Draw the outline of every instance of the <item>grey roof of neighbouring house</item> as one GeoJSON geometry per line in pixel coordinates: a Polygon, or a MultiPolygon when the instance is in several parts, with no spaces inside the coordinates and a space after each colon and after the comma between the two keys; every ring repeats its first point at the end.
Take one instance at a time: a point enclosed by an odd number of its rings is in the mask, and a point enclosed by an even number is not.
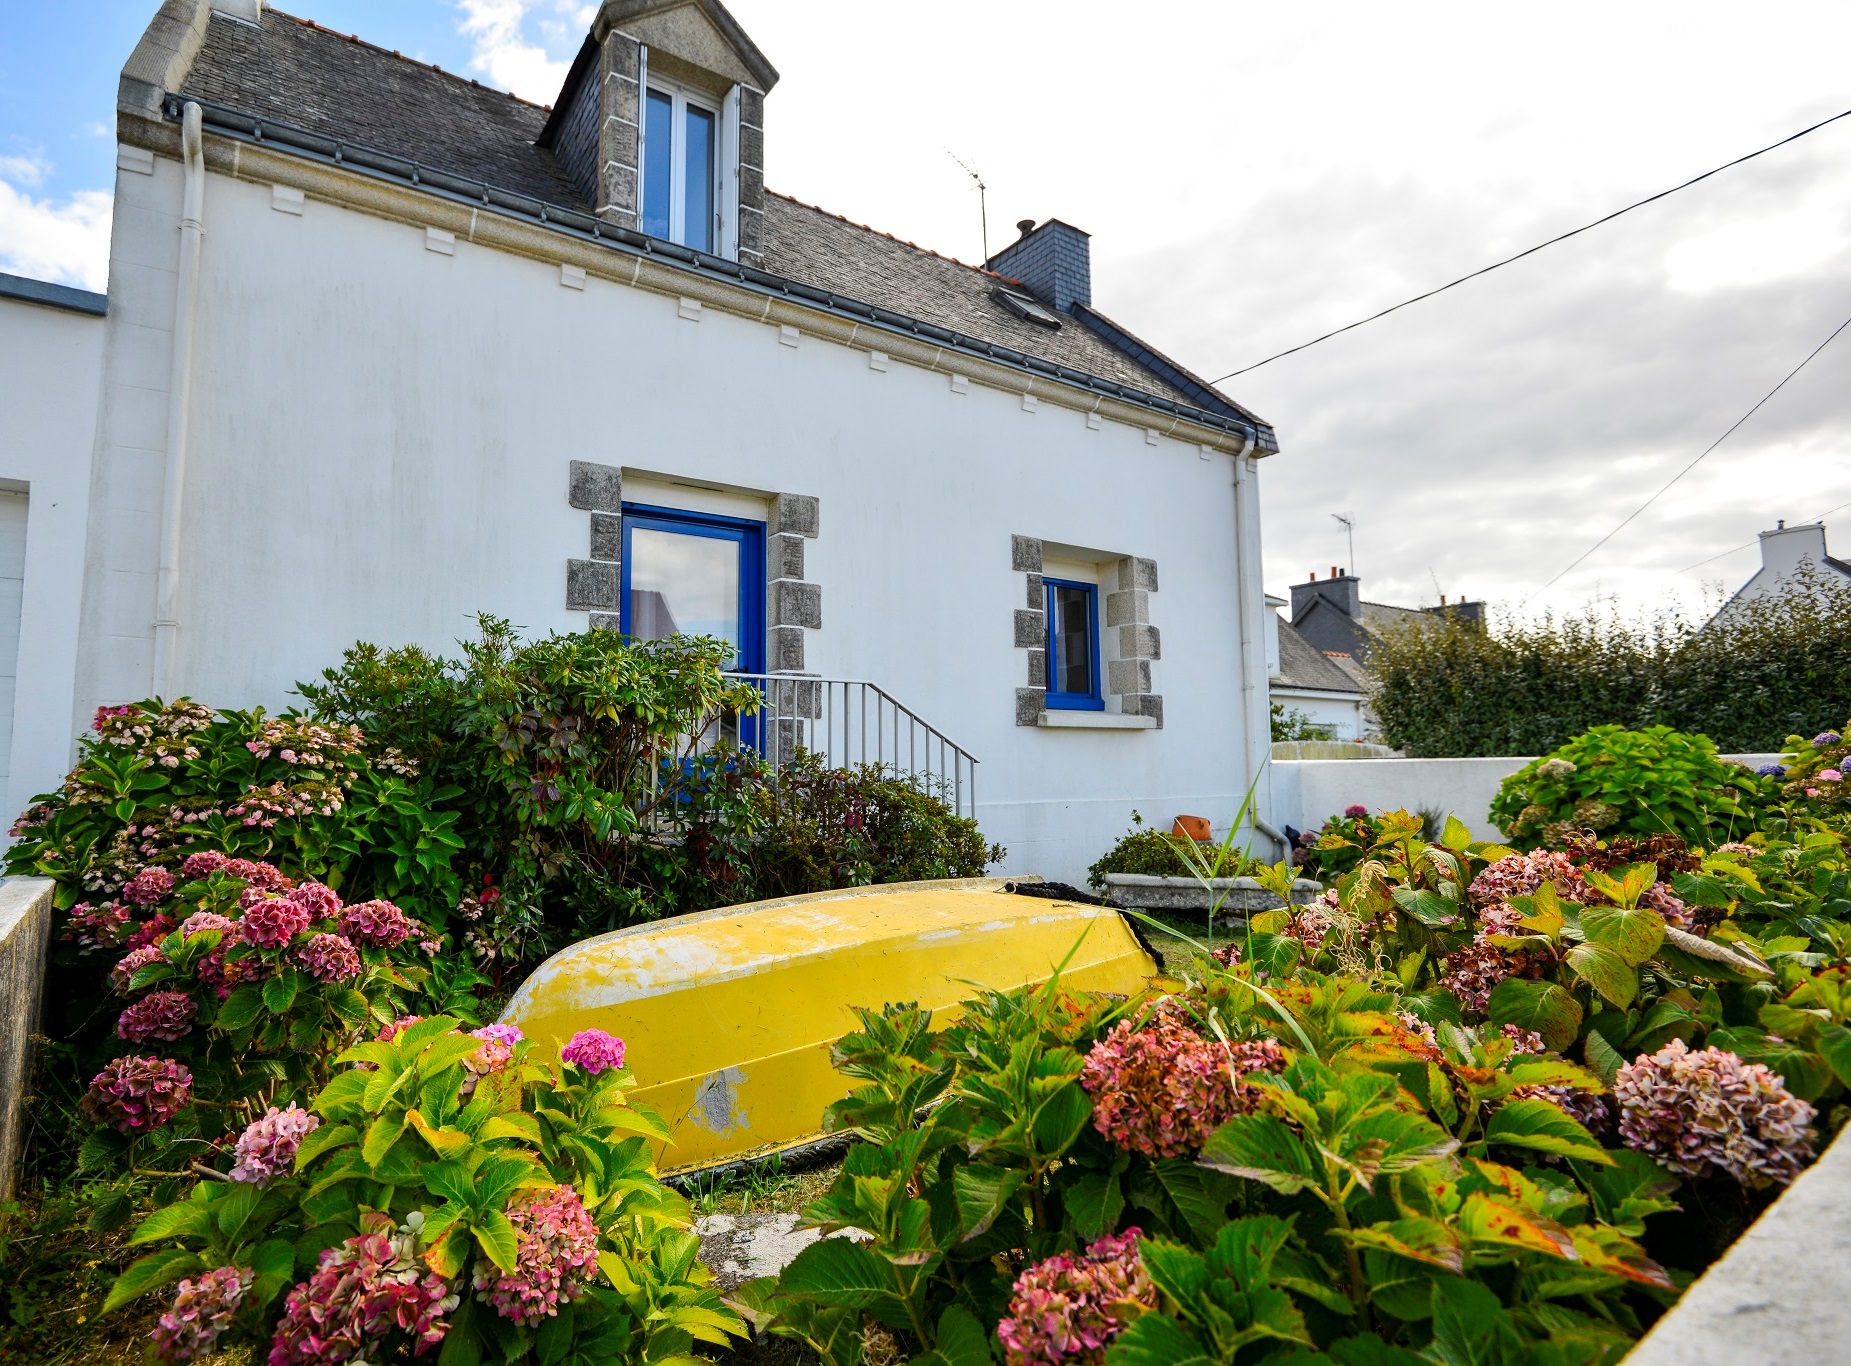
{"type": "MultiPolygon", "coordinates": [[[[590,211],[550,150],[534,144],[550,112],[544,108],[267,7],[259,26],[214,13],[203,43],[179,94],[344,143],[351,143],[578,212],[590,211]]],[[[1269,449],[1272,435],[1261,420],[1149,347],[1151,364],[1145,364],[1078,318],[1066,315],[1057,331],[1020,319],[990,295],[1002,278],[781,195],[766,193],[764,270],[1179,404],[1255,424],[1269,449]]]]}
{"type": "Polygon", "coordinates": [[[1357,681],[1336,661],[1319,650],[1282,619],[1279,623],[1280,670],[1273,682],[1290,687],[1359,694],[1363,691],[1357,681]]]}

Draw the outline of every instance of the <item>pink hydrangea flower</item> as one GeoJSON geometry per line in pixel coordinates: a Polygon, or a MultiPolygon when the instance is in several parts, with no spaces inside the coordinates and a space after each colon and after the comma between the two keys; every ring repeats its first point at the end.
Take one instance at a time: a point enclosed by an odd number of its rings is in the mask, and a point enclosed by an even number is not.
{"type": "Polygon", "coordinates": [[[126,946],[132,949],[156,942],[166,937],[176,926],[176,917],[166,913],[159,913],[139,926],[129,936],[126,946]]]}
{"type": "Polygon", "coordinates": [[[1005,1366],[1102,1366],[1109,1346],[1140,1312],[1157,1308],[1158,1294],[1142,1264],[1138,1248],[1139,1229],[1133,1228],[1123,1234],[1100,1239],[1078,1254],[1063,1253],[1028,1268],[1015,1281],[1008,1314],[998,1322],[997,1335],[1005,1350],[1005,1366]]]}
{"type": "Polygon", "coordinates": [[[312,977],[322,982],[335,982],[348,980],[359,975],[362,965],[359,952],[349,940],[338,934],[330,933],[317,933],[297,953],[303,967],[312,977]]]}
{"type": "Polygon", "coordinates": [[[131,919],[128,909],[117,903],[109,902],[93,905],[87,902],[81,902],[72,907],[63,938],[77,941],[85,952],[119,946],[128,935],[131,919]]]}
{"type": "Polygon", "coordinates": [[[168,990],[154,992],[131,1004],[122,1012],[115,1030],[118,1037],[129,1042],[174,1042],[189,1034],[198,1011],[198,1004],[185,992],[168,990]]]}
{"type": "Polygon", "coordinates": [[[515,1271],[506,1274],[485,1259],[478,1259],[473,1281],[478,1296],[504,1318],[526,1327],[557,1314],[558,1305],[578,1297],[596,1264],[598,1230],[572,1185],[559,1185],[542,1192],[530,1193],[510,1205],[506,1215],[517,1231],[518,1247],[515,1271]]]}
{"type": "Polygon", "coordinates": [[[1789,1184],[1813,1157],[1809,1131],[1815,1109],[1786,1090],[1783,1079],[1764,1065],[1748,1063],[1732,1052],[1714,1047],[1693,1051],[1680,1039],[1674,1039],[1653,1055],[1643,1055],[1620,1069],[1612,1089],[1620,1111],[1620,1135],[1627,1145],[1650,1156],[1672,1172],[1692,1177],[1725,1174],[1752,1188],[1789,1184]]]}
{"type": "Polygon", "coordinates": [[[335,916],[343,906],[339,895],[332,889],[318,882],[302,882],[287,893],[288,899],[303,908],[312,920],[319,921],[335,916]]]}
{"type": "Polygon", "coordinates": [[[280,948],[289,944],[295,937],[308,929],[311,919],[308,909],[300,903],[285,897],[263,896],[244,909],[240,929],[241,936],[247,943],[264,948],[280,948]]]}
{"type": "Polygon", "coordinates": [[[128,994],[133,975],[142,968],[153,964],[167,961],[164,954],[158,946],[150,944],[131,950],[111,970],[111,984],[119,994],[128,994]]]}
{"type": "Polygon", "coordinates": [[[1345,808],[1344,815],[1345,819],[1362,819],[1368,817],[1368,808],[1362,804],[1353,804],[1345,808]]]}
{"type": "Polygon", "coordinates": [[[81,1107],[94,1122],[106,1123],[124,1133],[155,1129],[166,1124],[191,1101],[192,1076],[185,1066],[171,1059],[131,1056],[112,1060],[93,1079],[81,1107]]]}
{"type": "Polygon", "coordinates": [[[347,907],[341,918],[341,930],[354,942],[372,947],[393,948],[409,938],[421,928],[392,902],[376,899],[347,907]]]}
{"type": "Polygon", "coordinates": [[[246,882],[249,886],[269,890],[286,889],[292,885],[290,880],[273,865],[262,861],[234,858],[222,865],[222,871],[231,877],[246,882]]]}
{"type": "Polygon", "coordinates": [[[1821,770],[1815,775],[1817,779],[1827,781],[1840,781],[1842,777],[1841,769],[1833,768],[1827,768],[1821,770]]]}
{"type": "Polygon", "coordinates": [[[463,1059],[463,1065],[469,1074],[464,1080],[459,1093],[464,1096],[474,1094],[479,1078],[503,1071],[513,1060],[514,1048],[524,1037],[518,1026],[496,1023],[469,1032],[470,1037],[484,1041],[481,1047],[474,1053],[463,1059]]]}
{"type": "Polygon", "coordinates": [[[237,1140],[235,1147],[236,1163],[228,1174],[232,1181],[253,1184],[262,1184],[293,1169],[296,1155],[304,1138],[320,1125],[321,1119],[291,1102],[287,1108],[270,1107],[263,1116],[248,1126],[237,1140]]]}
{"type": "Polygon", "coordinates": [[[217,931],[223,936],[220,941],[221,946],[225,945],[228,939],[235,936],[237,931],[236,923],[226,916],[210,911],[194,912],[178,927],[184,939],[208,931],[217,931]]]}
{"type": "Polygon", "coordinates": [[[594,1076],[610,1068],[620,1068],[624,1065],[626,1050],[624,1042],[604,1031],[595,1028],[581,1031],[574,1035],[560,1052],[562,1062],[579,1067],[594,1076]]]}
{"type": "Polygon", "coordinates": [[[1199,1150],[1216,1128],[1256,1105],[1258,1096],[1241,1081],[1248,1072],[1280,1070],[1284,1064],[1283,1050],[1269,1040],[1224,1045],[1204,1038],[1174,1019],[1158,1017],[1139,1025],[1124,1020],[1091,1047],[1081,1077],[1081,1085],[1093,1099],[1093,1124],[1100,1134],[1119,1147],[1154,1157],[1176,1157],[1199,1150]]]}
{"type": "Polygon", "coordinates": [[[230,1327],[243,1296],[249,1291],[255,1278],[252,1270],[227,1266],[179,1282],[171,1310],[161,1316],[151,1335],[158,1360],[173,1366],[194,1361],[213,1352],[221,1335],[230,1327]]]}
{"type": "Polygon", "coordinates": [[[424,1356],[440,1344],[451,1326],[445,1316],[460,1302],[460,1296],[417,1255],[414,1235],[403,1233],[395,1238],[379,1233],[357,1235],[323,1252],[317,1272],[290,1291],[267,1358],[268,1366],[320,1366],[324,1363],[389,1360],[406,1344],[415,1356],[424,1356]]]}
{"type": "Polygon", "coordinates": [[[175,882],[174,874],[164,868],[150,867],[141,871],[124,886],[121,894],[124,900],[136,905],[149,906],[160,904],[171,895],[175,882]]]}
{"type": "Polygon", "coordinates": [[[391,1043],[404,1031],[425,1018],[419,1015],[407,1015],[382,1027],[377,1036],[377,1042],[391,1043]]]}
{"type": "Polygon", "coordinates": [[[189,855],[184,861],[181,868],[181,877],[187,880],[200,880],[225,867],[231,861],[224,853],[213,850],[206,850],[189,855]]]}

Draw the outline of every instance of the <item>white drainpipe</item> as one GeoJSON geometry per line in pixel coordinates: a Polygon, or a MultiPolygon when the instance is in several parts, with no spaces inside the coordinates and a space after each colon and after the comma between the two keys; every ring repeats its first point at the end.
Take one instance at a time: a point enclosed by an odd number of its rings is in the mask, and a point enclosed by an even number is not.
{"type": "Polygon", "coordinates": [[[1255,600],[1263,611],[1263,593],[1257,580],[1249,582],[1248,567],[1257,575],[1262,568],[1255,554],[1249,567],[1250,548],[1258,545],[1257,492],[1253,486],[1256,472],[1251,458],[1256,436],[1250,431],[1234,462],[1234,527],[1237,564],[1236,579],[1241,711],[1245,741],[1244,771],[1248,782],[1254,783],[1251,819],[1255,829],[1276,843],[1289,856],[1289,845],[1283,834],[1266,819],[1271,806],[1269,710],[1265,698],[1256,694],[1256,656],[1263,666],[1263,648],[1258,639],[1255,600]]]}
{"type": "Polygon", "coordinates": [[[156,610],[150,692],[163,698],[170,683],[179,624],[176,616],[180,569],[182,512],[189,425],[189,403],[193,363],[197,289],[201,257],[205,179],[201,107],[190,101],[184,107],[181,132],[185,179],[180,229],[181,239],[165,444],[156,610]]]}

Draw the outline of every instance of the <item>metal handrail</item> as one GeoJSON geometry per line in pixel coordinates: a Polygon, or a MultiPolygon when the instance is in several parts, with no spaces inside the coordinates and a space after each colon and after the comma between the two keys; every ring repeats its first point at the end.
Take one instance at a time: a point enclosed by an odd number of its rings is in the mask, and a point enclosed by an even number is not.
{"type": "Polygon", "coordinates": [[[947,802],[959,816],[975,818],[975,770],[980,761],[873,681],[790,674],[727,672],[726,678],[753,686],[764,698],[752,744],[774,767],[789,763],[800,748],[817,756],[834,769],[876,763],[947,802]]]}

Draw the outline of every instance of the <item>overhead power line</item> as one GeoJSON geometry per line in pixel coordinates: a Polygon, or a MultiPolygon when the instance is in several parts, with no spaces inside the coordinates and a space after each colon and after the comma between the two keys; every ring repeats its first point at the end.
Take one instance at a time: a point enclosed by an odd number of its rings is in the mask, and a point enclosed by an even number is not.
{"type": "Polygon", "coordinates": [[[1714,441],[1611,530],[1527,598],[1524,605],[1548,589],[1610,541],[1701,462],[1771,399],[1851,324],[1851,317],[1847,317],[1836,329],[1771,389],[1714,441]]]}
{"type": "Polygon", "coordinates": [[[1851,116],[1851,110],[1846,110],[1792,134],[1774,143],[1725,163],[1690,179],[1630,204],[1593,221],[1563,233],[1420,294],[1220,377],[1210,383],[1216,384],[1249,372],[1428,299],[1609,222],[1783,146],[1832,123],[1851,116]]]}

